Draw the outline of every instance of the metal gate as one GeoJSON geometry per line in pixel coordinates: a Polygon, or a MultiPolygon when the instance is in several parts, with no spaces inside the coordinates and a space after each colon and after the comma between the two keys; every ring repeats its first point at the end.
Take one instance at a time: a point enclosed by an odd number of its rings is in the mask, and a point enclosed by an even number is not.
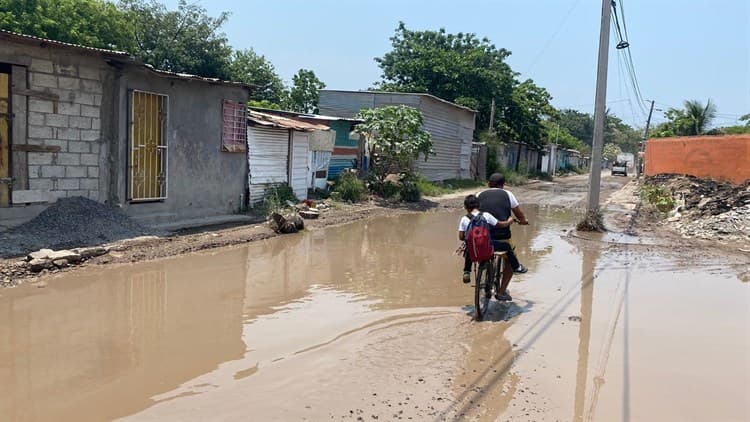
{"type": "Polygon", "coordinates": [[[12,115],[10,109],[10,72],[0,67],[0,207],[6,207],[10,206],[10,189],[12,180],[11,176],[10,149],[10,124],[12,115]]]}
{"type": "Polygon", "coordinates": [[[148,201],[167,199],[168,176],[167,163],[168,154],[166,134],[168,103],[168,97],[164,95],[134,90],[131,94],[131,118],[129,142],[129,182],[128,193],[130,201],[148,201]]]}

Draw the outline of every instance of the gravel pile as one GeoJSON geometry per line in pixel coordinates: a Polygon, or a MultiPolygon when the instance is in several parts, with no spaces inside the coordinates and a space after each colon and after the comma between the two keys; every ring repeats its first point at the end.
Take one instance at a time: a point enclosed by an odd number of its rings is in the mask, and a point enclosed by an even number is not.
{"type": "Polygon", "coordinates": [[[677,213],[667,220],[671,225],[684,236],[706,239],[714,239],[744,242],[750,242],[750,181],[738,186],[730,183],[687,176],[661,175],[647,179],[647,183],[655,184],[663,186],[670,190],[680,206],[677,213]]]}
{"type": "Polygon", "coordinates": [[[126,215],[122,210],[81,197],[73,197],[59,200],[29,222],[4,232],[0,233],[0,256],[5,258],[23,255],[42,248],[63,249],[97,245],[118,240],[153,234],[153,231],[139,224],[126,215]]]}

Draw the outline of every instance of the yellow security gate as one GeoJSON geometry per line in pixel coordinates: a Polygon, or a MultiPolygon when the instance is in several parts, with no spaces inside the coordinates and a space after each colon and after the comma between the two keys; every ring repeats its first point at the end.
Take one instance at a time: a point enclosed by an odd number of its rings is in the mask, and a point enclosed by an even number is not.
{"type": "Polygon", "coordinates": [[[11,170],[10,155],[10,124],[11,120],[10,95],[10,72],[0,67],[0,207],[8,207],[10,204],[11,170]]]}
{"type": "Polygon", "coordinates": [[[166,130],[168,103],[168,96],[135,90],[131,92],[131,124],[129,140],[129,200],[134,201],[150,201],[166,199],[168,182],[167,165],[168,152],[167,147],[166,130]]]}

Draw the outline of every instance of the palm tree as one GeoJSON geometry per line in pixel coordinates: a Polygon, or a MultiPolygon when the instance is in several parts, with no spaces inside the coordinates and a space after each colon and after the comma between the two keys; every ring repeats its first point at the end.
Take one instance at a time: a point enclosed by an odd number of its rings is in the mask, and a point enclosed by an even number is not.
{"type": "Polygon", "coordinates": [[[688,131],[687,135],[700,135],[705,133],[711,125],[712,120],[716,117],[717,109],[714,103],[709,98],[705,106],[698,100],[686,100],[684,103],[685,110],[684,111],[686,120],[690,125],[685,129],[688,131]]]}

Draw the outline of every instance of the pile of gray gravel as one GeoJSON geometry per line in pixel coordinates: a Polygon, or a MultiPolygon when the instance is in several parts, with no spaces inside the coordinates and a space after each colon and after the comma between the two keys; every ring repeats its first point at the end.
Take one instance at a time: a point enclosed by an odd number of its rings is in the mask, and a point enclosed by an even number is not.
{"type": "Polygon", "coordinates": [[[33,219],[22,225],[0,233],[0,256],[5,258],[19,256],[42,248],[63,249],[97,245],[114,241],[156,233],[131,219],[121,209],[80,197],[73,197],[59,200],[33,219]]]}

